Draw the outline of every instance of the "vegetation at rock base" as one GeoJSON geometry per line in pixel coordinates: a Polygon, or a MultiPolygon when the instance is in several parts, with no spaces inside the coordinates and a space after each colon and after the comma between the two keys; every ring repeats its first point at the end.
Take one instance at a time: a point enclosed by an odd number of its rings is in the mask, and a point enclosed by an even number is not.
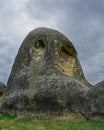
{"type": "Polygon", "coordinates": [[[34,117],[28,118],[24,118],[18,119],[18,118],[5,115],[0,114],[0,130],[104,130],[104,122],[96,121],[97,122],[93,121],[81,120],[77,119],[79,120],[75,120],[59,119],[37,119],[34,117]]]}

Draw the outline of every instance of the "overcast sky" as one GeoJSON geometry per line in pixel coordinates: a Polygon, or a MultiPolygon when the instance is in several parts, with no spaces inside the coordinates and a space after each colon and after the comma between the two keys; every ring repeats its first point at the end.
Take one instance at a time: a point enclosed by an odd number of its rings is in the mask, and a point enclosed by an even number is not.
{"type": "Polygon", "coordinates": [[[21,44],[23,40],[30,31],[37,27],[47,27],[59,30],[60,31],[66,35],[73,43],[73,44],[77,50],[79,59],[85,75],[87,79],[90,83],[95,84],[99,82],[104,79],[104,0],[0,0],[0,81],[6,83],[10,73],[14,60],[14,59],[21,44]]]}

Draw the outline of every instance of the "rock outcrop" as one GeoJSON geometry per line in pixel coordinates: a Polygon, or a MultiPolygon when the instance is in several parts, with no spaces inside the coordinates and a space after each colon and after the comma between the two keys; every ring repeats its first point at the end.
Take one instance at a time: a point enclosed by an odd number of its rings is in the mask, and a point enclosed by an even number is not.
{"type": "Polygon", "coordinates": [[[84,105],[83,112],[86,117],[87,118],[91,120],[103,120],[104,122],[104,81],[101,82],[95,85],[95,87],[94,87],[89,90],[84,98],[84,102],[83,107],[84,105]]]}
{"type": "Polygon", "coordinates": [[[61,33],[55,30],[46,28],[37,28],[30,32],[25,39],[22,44],[17,55],[8,81],[5,95],[2,102],[1,111],[4,112],[12,114],[25,113],[39,114],[43,113],[51,115],[59,115],[65,113],[75,112],[79,112],[82,110],[82,106],[83,98],[86,94],[88,90],[92,87],[86,80],[84,76],[83,72],[78,59],[77,57],[77,53],[72,43],[61,33]]]}

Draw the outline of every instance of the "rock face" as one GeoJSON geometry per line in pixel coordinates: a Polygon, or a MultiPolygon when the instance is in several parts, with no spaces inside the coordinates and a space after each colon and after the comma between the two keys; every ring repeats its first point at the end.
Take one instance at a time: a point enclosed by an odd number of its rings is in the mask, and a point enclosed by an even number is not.
{"type": "Polygon", "coordinates": [[[85,78],[81,67],[77,57],[77,53],[74,47],[70,41],[61,33],[55,30],[46,28],[36,28],[27,35],[21,46],[17,55],[8,81],[5,95],[3,99],[1,110],[3,112],[9,113],[11,114],[20,112],[22,113],[27,112],[25,113],[39,114],[43,113],[53,115],[59,115],[64,113],[73,112],[77,112],[81,111],[82,107],[83,97],[92,86],[87,82],[85,78]]]}
{"type": "Polygon", "coordinates": [[[3,95],[5,91],[6,87],[1,81],[0,84],[0,103],[1,103],[3,95]]]}
{"type": "Polygon", "coordinates": [[[83,105],[84,107],[83,112],[86,117],[87,118],[91,120],[104,120],[104,81],[101,82],[95,85],[95,87],[94,87],[89,90],[84,98],[84,105],[83,105]]]}

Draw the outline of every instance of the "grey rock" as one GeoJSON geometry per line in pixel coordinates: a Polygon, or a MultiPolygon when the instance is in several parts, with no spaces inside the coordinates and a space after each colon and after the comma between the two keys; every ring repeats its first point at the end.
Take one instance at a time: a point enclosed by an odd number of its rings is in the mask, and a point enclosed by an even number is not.
{"type": "Polygon", "coordinates": [[[0,82],[0,96],[4,94],[3,93],[5,92],[6,85],[4,83],[0,82]]]}
{"type": "Polygon", "coordinates": [[[87,81],[84,76],[83,72],[78,59],[76,50],[71,42],[61,33],[55,30],[47,28],[36,28],[28,34],[26,38],[24,40],[19,50],[13,65],[11,73],[8,80],[5,96],[4,96],[1,107],[1,111],[4,112],[12,114],[18,114],[19,112],[23,113],[27,113],[38,114],[42,113],[54,115],[54,114],[59,115],[64,113],[75,112],[80,112],[82,109],[82,105],[84,94],[85,96],[87,92],[92,86],[87,81]]]}
{"type": "Polygon", "coordinates": [[[101,82],[95,85],[95,87],[94,87],[89,90],[84,98],[84,103],[83,107],[84,106],[83,110],[83,114],[85,115],[87,119],[94,120],[103,120],[104,122],[104,81],[101,82]]]}
{"type": "Polygon", "coordinates": [[[6,87],[4,83],[0,82],[0,103],[1,103],[3,95],[5,92],[6,87]]]}

